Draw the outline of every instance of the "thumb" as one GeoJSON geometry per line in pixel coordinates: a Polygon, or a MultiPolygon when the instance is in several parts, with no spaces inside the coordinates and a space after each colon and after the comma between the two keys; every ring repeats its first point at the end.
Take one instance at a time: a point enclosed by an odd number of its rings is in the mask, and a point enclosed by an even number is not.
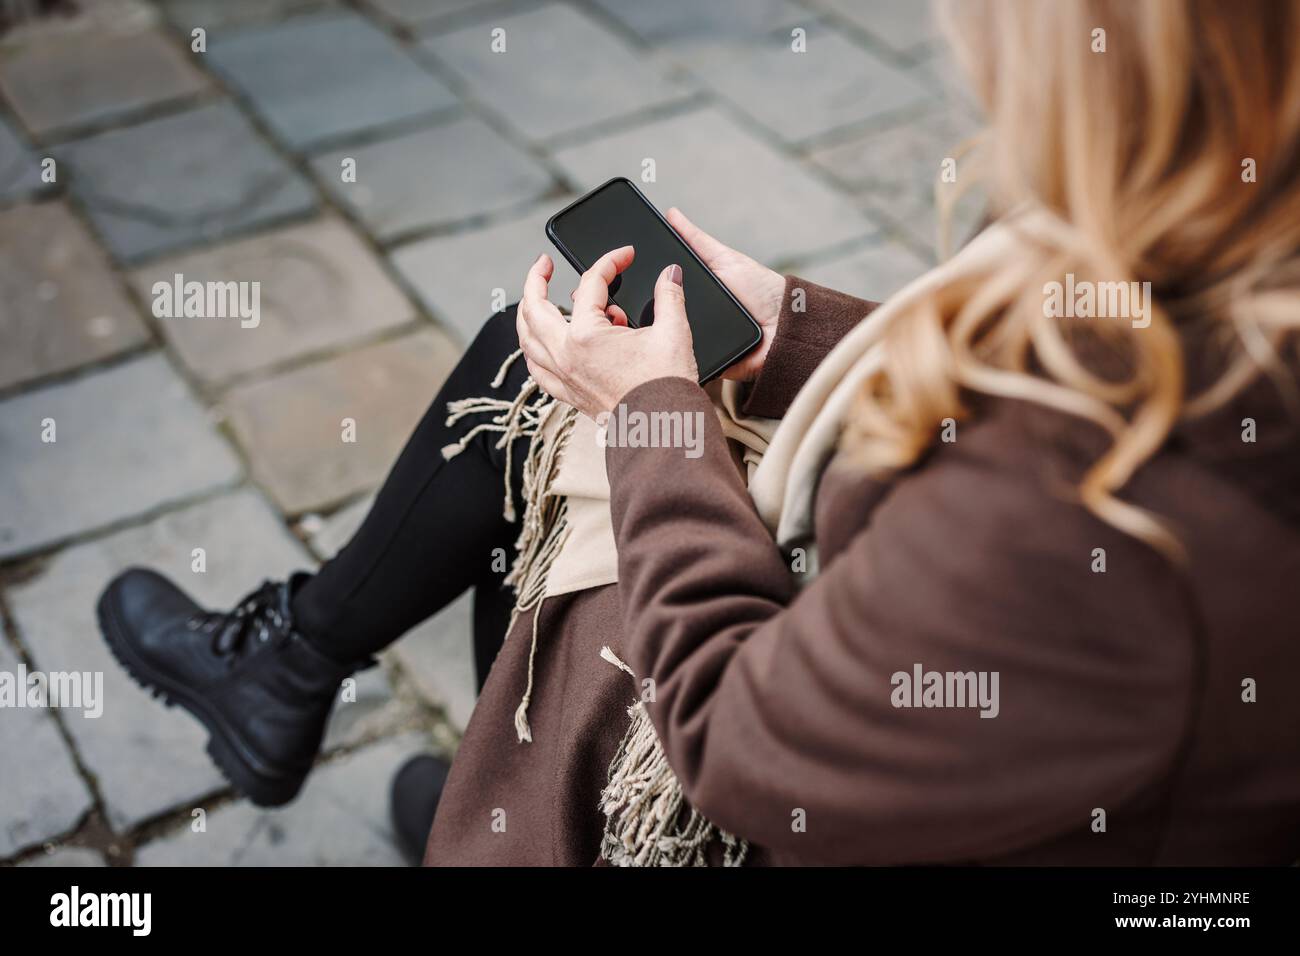
{"type": "Polygon", "coordinates": [[[665,268],[656,281],[654,299],[654,319],[653,328],[662,329],[675,335],[685,332],[689,337],[689,327],[687,323],[686,308],[681,266],[674,264],[665,268]]]}
{"type": "Polygon", "coordinates": [[[669,210],[667,217],[670,224],[695,252],[711,265],[723,256],[734,251],[696,225],[677,208],[673,207],[669,210]]]}

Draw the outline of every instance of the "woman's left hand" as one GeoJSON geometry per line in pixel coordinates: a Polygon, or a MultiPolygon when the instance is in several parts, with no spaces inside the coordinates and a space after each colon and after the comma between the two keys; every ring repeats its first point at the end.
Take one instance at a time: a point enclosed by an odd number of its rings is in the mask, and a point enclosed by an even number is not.
{"type": "Polygon", "coordinates": [[[569,321],[547,297],[547,287],[555,266],[549,256],[543,253],[530,268],[516,315],[519,341],[532,377],[544,391],[593,418],[612,410],[623,396],[640,384],[662,377],[698,378],[690,327],[687,321],[680,266],[669,266],[660,274],[655,287],[653,324],[640,328],[630,328],[624,311],[609,302],[609,285],[634,261],[634,247],[626,246],[606,253],[582,276],[574,295],[574,307],[569,321]]]}

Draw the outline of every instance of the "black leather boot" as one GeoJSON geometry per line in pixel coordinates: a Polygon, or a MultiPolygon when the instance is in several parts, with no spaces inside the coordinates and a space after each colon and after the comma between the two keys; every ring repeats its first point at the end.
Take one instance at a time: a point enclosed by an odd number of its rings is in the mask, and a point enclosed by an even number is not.
{"type": "Polygon", "coordinates": [[[266,581],[229,612],[206,612],[169,580],[154,571],[132,568],[112,580],[98,601],[98,621],[111,652],[135,680],[170,704],[181,704],[209,730],[208,752],[233,786],[259,806],[278,806],[297,795],[315,759],[340,682],[370,660],[347,664],[328,658],[293,629],[290,583],[266,581]]]}
{"type": "Polygon", "coordinates": [[[390,793],[390,815],[397,844],[409,863],[417,866],[423,858],[436,810],[450,770],[449,762],[430,754],[422,754],[411,758],[400,768],[393,780],[390,793]]]}

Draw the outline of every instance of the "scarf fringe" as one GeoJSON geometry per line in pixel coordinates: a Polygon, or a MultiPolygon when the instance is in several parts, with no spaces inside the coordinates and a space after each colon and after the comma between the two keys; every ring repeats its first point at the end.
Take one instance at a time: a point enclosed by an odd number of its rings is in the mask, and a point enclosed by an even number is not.
{"type": "MultiPolygon", "coordinates": [[[[507,521],[514,522],[516,514],[510,480],[513,462],[513,446],[516,438],[537,436],[544,425],[547,417],[559,403],[543,392],[530,376],[525,381],[513,401],[488,397],[459,399],[448,403],[447,427],[470,415],[497,413],[488,421],[477,424],[455,442],[443,447],[441,451],[446,461],[460,454],[478,434],[489,432],[501,434],[495,447],[505,449],[504,492],[503,515],[507,521]]],[[[523,355],[520,348],[505,359],[490,384],[493,389],[500,388],[511,366],[523,355]]],[[[524,491],[526,497],[528,489],[526,483],[524,491]]]]}
{"type": "MultiPolygon", "coordinates": [[[[514,725],[519,743],[531,743],[532,737],[527,715],[531,699],[539,634],[539,618],[549,570],[570,531],[566,520],[567,501],[547,494],[559,470],[559,463],[578,412],[545,394],[531,377],[526,378],[514,400],[485,397],[461,399],[448,403],[448,427],[470,415],[491,414],[491,418],[472,427],[458,441],[443,447],[442,454],[448,461],[465,450],[472,438],[487,431],[501,435],[495,446],[506,450],[503,517],[513,523],[517,516],[510,479],[513,465],[513,444],[518,437],[531,438],[524,466],[522,489],[524,516],[516,546],[516,556],[504,583],[515,590],[516,598],[508,628],[512,629],[519,615],[532,610],[533,616],[526,689],[514,716],[514,725]],[[555,432],[548,436],[544,431],[552,414],[563,415],[555,432]]],[[[493,389],[501,388],[512,365],[523,354],[520,348],[505,359],[490,384],[493,389]]]]}
{"type": "MultiPolygon", "coordinates": [[[[687,802],[679,783],[668,762],[644,703],[638,699],[627,710],[631,723],[609,768],[607,784],[601,794],[600,807],[606,818],[600,856],[615,866],[677,867],[709,865],[708,850],[715,841],[722,845],[722,864],[728,867],[743,865],[749,849],[748,843],[715,826],[687,802]]],[[[633,671],[607,645],[601,649],[600,657],[634,677],[633,671]]]]}
{"type": "Polygon", "coordinates": [[[522,529],[516,544],[516,558],[504,583],[515,588],[516,598],[509,626],[512,629],[519,614],[532,610],[533,616],[526,689],[514,716],[514,725],[519,743],[531,743],[532,737],[527,717],[534,681],[534,668],[540,629],[540,616],[548,572],[567,538],[570,528],[567,522],[567,500],[547,494],[559,470],[559,462],[578,414],[576,410],[550,399],[542,411],[525,462],[523,481],[524,515],[522,529]],[[553,436],[546,436],[542,430],[550,416],[558,411],[563,416],[553,436]]]}

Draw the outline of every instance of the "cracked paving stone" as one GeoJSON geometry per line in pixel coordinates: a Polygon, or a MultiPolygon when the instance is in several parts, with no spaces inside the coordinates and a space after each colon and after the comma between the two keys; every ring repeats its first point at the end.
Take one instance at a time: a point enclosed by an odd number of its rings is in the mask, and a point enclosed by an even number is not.
{"type": "Polygon", "coordinates": [[[132,272],[129,279],[143,302],[152,302],[154,283],[163,282],[170,290],[178,273],[187,282],[257,282],[259,313],[257,324],[246,327],[239,317],[221,318],[171,317],[156,320],[187,367],[207,384],[221,385],[236,377],[314,353],[352,343],[413,321],[415,309],[393,282],[362,239],[344,222],[333,215],[151,263],[132,272]]]}
{"type": "Polygon", "coordinates": [[[277,25],[215,36],[208,50],[213,69],[241,91],[283,142],[290,148],[301,152],[325,142],[397,122],[410,121],[456,107],[459,102],[449,89],[408,55],[393,39],[362,17],[352,14],[293,18],[277,25]]]}
{"type": "Polygon", "coordinates": [[[909,73],[879,59],[824,24],[810,21],[806,27],[806,52],[794,52],[789,32],[770,34],[758,40],[738,42],[731,36],[693,44],[681,52],[681,59],[720,94],[788,144],[797,144],[838,129],[919,108],[934,98],[931,89],[915,80],[909,73]]]}
{"type": "MultiPolygon", "coordinates": [[[[0,767],[5,768],[0,803],[0,858],[8,857],[21,850],[47,841],[73,829],[93,804],[93,797],[80,775],[56,724],[53,712],[49,709],[6,707],[0,709],[0,767]]],[[[0,628],[0,680],[16,680],[21,661],[0,628]]],[[[26,693],[24,688],[15,687],[15,691],[26,693]]]]}
{"type": "Polygon", "coordinates": [[[41,157],[21,139],[4,117],[0,115],[0,201],[10,201],[27,197],[49,188],[41,179],[41,157]]]}
{"type": "Polygon", "coordinates": [[[410,757],[432,749],[425,734],[409,732],[339,757],[314,770],[296,801],[280,809],[262,810],[242,800],[207,813],[204,832],[195,832],[188,824],[137,849],[135,860],[138,866],[202,865],[209,866],[405,866],[392,834],[389,818],[389,785],[398,768],[410,757]]]}
{"type": "Polygon", "coordinates": [[[367,5],[398,25],[411,29],[429,29],[436,21],[446,18],[461,19],[453,15],[479,13],[486,5],[480,0],[365,0],[367,5]]]}
{"type": "Polygon", "coordinates": [[[430,329],[362,348],[263,380],[233,387],[223,401],[237,438],[250,459],[252,474],[286,514],[294,514],[323,509],[380,483],[459,356],[459,349],[444,333],[430,329]]]}
{"type": "Polygon", "coordinates": [[[98,246],[62,201],[16,206],[0,212],[0,340],[6,344],[0,352],[0,389],[94,362],[144,344],[151,336],[98,246]]]}
{"type": "Polygon", "coordinates": [[[165,16],[169,22],[186,34],[196,27],[204,27],[211,38],[222,27],[245,25],[252,23],[274,21],[296,14],[338,8],[338,0],[158,0],[165,16]]]}
{"type": "Polygon", "coordinates": [[[814,283],[871,301],[879,302],[883,301],[930,268],[930,264],[906,247],[896,242],[878,242],[848,254],[828,259],[799,269],[797,275],[814,283]]]}
{"type": "Polygon", "coordinates": [[[972,158],[962,153],[963,145],[976,133],[978,125],[957,108],[930,112],[883,130],[874,131],[836,146],[815,152],[811,158],[847,187],[862,194],[869,207],[897,223],[925,248],[937,248],[940,221],[936,201],[936,189],[948,190],[957,203],[953,211],[952,240],[957,248],[967,239],[980,218],[985,204],[982,192],[974,188],[962,196],[963,176],[972,158]],[[949,184],[941,181],[944,164],[951,159],[957,182],[949,184]]]}
{"type": "Polygon", "coordinates": [[[417,230],[445,226],[526,205],[551,191],[552,176],[533,158],[477,118],[464,117],[423,130],[318,156],[311,163],[322,185],[347,207],[383,242],[417,230]],[[343,182],[343,161],[355,160],[356,182],[343,182]]]}
{"type": "Polygon", "coordinates": [[[669,45],[674,49],[711,37],[723,36],[751,39],[779,28],[805,25],[813,17],[808,10],[788,0],[657,0],[653,4],[640,0],[595,0],[596,4],[646,42],[669,45]]]}
{"type": "Polygon", "coordinates": [[[932,0],[874,0],[866,5],[859,0],[823,0],[831,9],[852,22],[897,54],[914,58],[925,57],[940,41],[932,0]]]}
{"type": "Polygon", "coordinates": [[[84,868],[103,867],[107,865],[99,852],[87,847],[59,847],[26,860],[18,865],[26,867],[65,868],[84,868]]]}
{"type": "Polygon", "coordinates": [[[691,89],[663,75],[642,53],[586,14],[566,6],[551,4],[534,10],[498,17],[423,41],[430,54],[462,78],[473,94],[530,139],[546,140],[684,98],[691,89]],[[493,52],[492,30],[504,30],[505,53],[493,52]],[[581,90],[581,109],[574,107],[574,90],[581,90]]]}
{"type": "Polygon", "coordinates": [[[662,211],[676,204],[695,222],[722,241],[775,268],[853,238],[865,237],[876,231],[873,223],[818,177],[713,107],[652,122],[557,152],[556,161],[582,190],[589,189],[619,174],[632,179],[662,211]],[[655,182],[643,181],[643,162],[653,158],[655,182]]]}
{"type": "Polygon", "coordinates": [[[168,38],[153,30],[127,33],[112,30],[72,33],[44,38],[0,53],[0,88],[27,129],[39,139],[88,125],[123,119],[146,108],[197,95],[212,88],[208,80],[168,38]]]}
{"type": "Polygon", "coordinates": [[[314,211],[317,199],[306,180],[263,142],[233,104],[219,103],[110,131],[60,146],[55,152],[72,168],[71,188],[86,208],[94,226],[115,258],[130,263],[173,249],[213,241],[314,211]]]}
{"type": "Polygon", "coordinates": [[[0,559],[21,555],[232,483],[240,476],[240,464],[186,387],[160,354],[154,353],[68,382],[30,390],[0,403],[0,559]]]}

